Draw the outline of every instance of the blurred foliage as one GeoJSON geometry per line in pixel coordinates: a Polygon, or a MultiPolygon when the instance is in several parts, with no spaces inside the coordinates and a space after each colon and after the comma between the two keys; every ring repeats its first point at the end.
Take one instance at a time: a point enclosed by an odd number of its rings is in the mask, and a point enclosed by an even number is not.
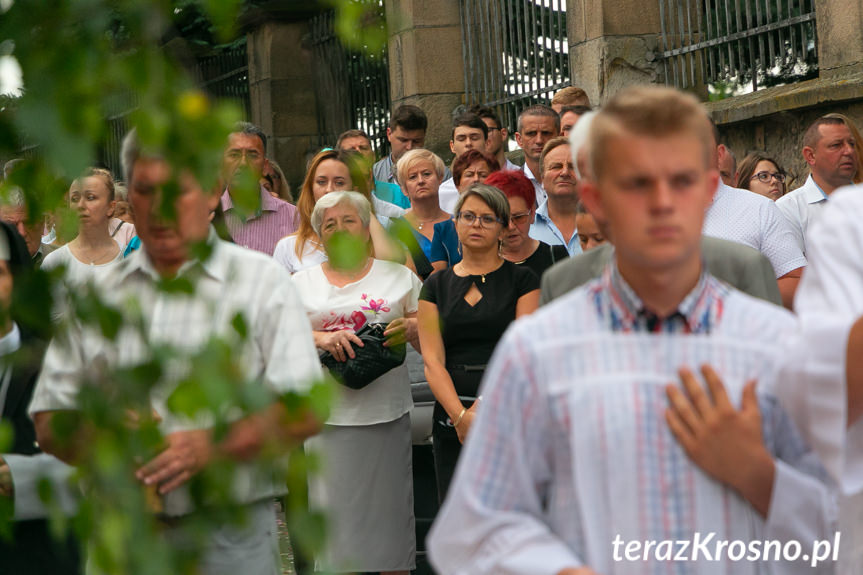
{"type": "MultiPolygon", "coordinates": [[[[163,187],[162,216],[173,219],[174,200],[181,190],[176,176],[183,170],[192,173],[206,190],[221,190],[220,169],[225,138],[242,113],[235,103],[213,100],[200,89],[169,43],[180,37],[190,48],[230,49],[245,41],[237,27],[241,10],[262,2],[234,0],[0,0],[0,55],[13,55],[23,71],[23,92],[17,96],[0,96],[0,160],[23,156],[26,160],[0,186],[0,195],[19,187],[25,194],[30,221],[40,221],[49,213],[62,238],[72,239],[64,209],[70,182],[88,167],[99,163],[100,152],[111,137],[109,119],[120,110],[133,108],[128,121],[136,127],[143,151],[164,155],[173,166],[172,181],[163,187]]],[[[259,382],[245,381],[236,352],[251,335],[245,318],[237,315],[231,322],[234,331],[191,352],[151,345],[141,363],[115,368],[104,365],[88,366],[87,382],[79,396],[80,410],[55,419],[55,434],[82,447],[78,478],[88,494],[75,517],[65,517],[57,504],[51,507],[51,527],[58,536],[71,528],[85,542],[99,571],[127,574],[191,573],[194,559],[165,546],[153,508],[153,498],[135,477],[136,469],[166,445],[158,422],[150,416],[150,392],[167,378],[168,367],[178,360],[189,367],[168,401],[169,408],[181,416],[212,416],[216,441],[225,435],[230,415],[251,413],[280,400],[292,418],[309,409],[325,419],[334,392],[329,382],[317,383],[308,394],[273,397],[259,382]],[[138,413],[135,425],[130,425],[129,413],[138,413]]],[[[96,288],[67,293],[68,320],[111,341],[127,329],[148,340],[140,302],[126,302],[122,308],[106,304],[96,288]]],[[[243,521],[240,508],[232,503],[229,461],[216,461],[189,482],[191,496],[198,510],[189,520],[202,526],[226,519],[243,521]]],[[[378,49],[386,40],[380,0],[347,0],[333,3],[337,10],[337,31],[348,44],[378,49]]],[[[16,288],[15,315],[45,337],[51,333],[50,304],[60,273],[34,275],[16,288]]],[[[290,494],[287,500],[288,524],[294,543],[308,554],[321,546],[326,529],[321,515],[310,513],[302,500],[290,494]]],[[[303,493],[307,472],[318,468],[316,459],[294,452],[289,468],[281,451],[266,451],[262,459],[298,493],[303,493]]],[[[253,211],[258,192],[257,182],[247,179],[239,190],[232,188],[237,206],[253,211]]],[[[164,281],[159,287],[169,293],[189,296],[196,286],[189,280],[164,281]]],[[[0,536],[8,533],[8,515],[0,508],[0,536]]],[[[38,486],[46,502],[54,501],[48,482],[38,486]]],[[[0,445],[9,441],[9,427],[0,424],[0,445]]],[[[207,246],[196,246],[192,254],[206,259],[207,246]]]]}

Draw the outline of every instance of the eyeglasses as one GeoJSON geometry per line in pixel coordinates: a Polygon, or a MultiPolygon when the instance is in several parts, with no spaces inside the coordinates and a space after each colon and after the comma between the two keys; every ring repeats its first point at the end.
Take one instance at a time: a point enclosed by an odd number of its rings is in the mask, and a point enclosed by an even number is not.
{"type": "Polygon", "coordinates": [[[485,228],[490,228],[496,223],[503,223],[500,219],[495,216],[489,214],[485,214],[481,216],[478,216],[472,212],[460,212],[456,215],[456,219],[463,221],[466,225],[471,226],[478,220],[480,223],[480,227],[485,228]]]}
{"type": "Polygon", "coordinates": [[[230,150],[225,153],[225,156],[232,161],[240,161],[244,157],[249,161],[256,161],[261,158],[261,154],[254,150],[230,150]]]}
{"type": "Polygon", "coordinates": [[[517,226],[521,226],[527,222],[530,216],[530,211],[526,212],[520,213],[515,213],[511,215],[510,219],[513,224],[517,226]]]}
{"type": "Polygon", "coordinates": [[[772,173],[766,171],[762,171],[753,175],[749,180],[757,179],[763,183],[770,183],[771,179],[774,178],[780,183],[784,183],[786,179],[786,175],[778,172],[772,173]]]}

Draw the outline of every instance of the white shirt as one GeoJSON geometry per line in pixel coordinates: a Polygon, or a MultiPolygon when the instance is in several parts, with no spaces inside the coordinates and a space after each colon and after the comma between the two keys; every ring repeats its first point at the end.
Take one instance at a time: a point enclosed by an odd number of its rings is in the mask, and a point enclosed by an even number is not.
{"type": "Polygon", "coordinates": [[[789,224],[779,212],[774,202],[761,195],[745,190],[729,187],[720,180],[718,188],[712,204],[706,213],[703,230],[704,235],[715,237],[744,244],[758,250],[770,260],[777,278],[806,265],[806,259],[794,239],[794,235],[789,224]]]}
{"type": "Polygon", "coordinates": [[[277,244],[272,257],[279,263],[287,269],[289,273],[293,274],[305,269],[317,266],[328,260],[328,258],[322,247],[313,239],[308,239],[303,247],[302,257],[298,257],[295,250],[298,236],[294,234],[281,239],[277,244]]]}
{"type": "Polygon", "coordinates": [[[534,187],[536,195],[536,205],[539,206],[543,204],[547,199],[547,195],[544,189],[541,181],[536,178],[526,163],[521,168],[534,187]]]}
{"type": "Polygon", "coordinates": [[[41,265],[41,269],[48,271],[63,266],[65,270],[62,284],[57,284],[54,294],[54,306],[52,312],[52,320],[58,322],[66,316],[70,303],[68,299],[70,293],[77,292],[87,284],[98,285],[102,284],[114,268],[123,261],[123,249],[120,248],[115,258],[105,264],[87,264],[77,259],[72,253],[68,243],[46,255],[41,265]]]}
{"type": "MultiPolygon", "coordinates": [[[[136,366],[150,356],[150,344],[168,345],[180,356],[168,366],[165,377],[150,391],[151,405],[161,418],[161,433],[212,427],[214,416],[205,414],[193,420],[167,409],[166,400],[188,368],[185,356],[193,356],[213,336],[222,337],[236,352],[237,363],[246,385],[262,385],[271,392],[304,391],[323,376],[304,309],[287,273],[268,256],[217,239],[212,228],[209,241],[213,247],[211,256],[206,262],[192,261],[184,263],[177,275],[192,281],[196,288],[193,294],[159,290],[160,278],[142,248],[118,265],[100,283],[105,301],[119,307],[127,317],[114,341],[105,340],[100,330],[72,323],[67,337],[54,339],[49,346],[29,410],[31,414],[44,411],[77,409],[77,393],[87,383],[103,380],[106,369],[136,366]],[[134,313],[130,300],[137,302],[146,326],[146,340],[130,323],[134,313]],[[249,336],[242,341],[233,325],[236,314],[242,314],[249,336]]],[[[285,486],[253,462],[236,464],[233,484],[236,501],[247,503],[282,493],[285,486]]],[[[182,515],[192,509],[186,488],[182,487],[165,495],[165,511],[171,515],[182,515]]]]}
{"type": "Polygon", "coordinates": [[[845,359],[848,333],[854,321],[863,315],[863,189],[863,184],[836,190],[809,232],[809,265],[804,272],[795,296],[794,307],[801,321],[802,331],[797,350],[788,352],[786,387],[780,389],[780,395],[806,434],[812,446],[819,451],[827,468],[849,493],[863,491],[863,426],[860,421],[846,431],[845,359]]]}
{"type": "Polygon", "coordinates": [[[504,170],[513,170],[518,171],[522,169],[522,167],[514,163],[507,158],[505,158],[505,163],[503,167],[501,168],[504,170]]]}
{"type": "MultiPolygon", "coordinates": [[[[614,301],[597,280],[567,294],[512,325],[496,349],[481,388],[483,399],[460,458],[451,489],[427,540],[431,562],[440,575],[463,574],[553,575],[565,567],[587,566],[604,575],[669,573],[712,574],[813,573],[807,561],[783,565],[782,571],[758,562],[700,561],[674,564],[651,561],[614,561],[612,543],[618,535],[625,541],[694,540],[696,534],[715,534],[715,539],[750,541],[764,539],[811,541],[834,536],[836,512],[831,492],[815,476],[819,467],[812,454],[806,451],[789,420],[766,390],[775,379],[784,351],[783,335],[793,328],[794,319],[783,309],[726,288],[711,278],[711,289],[728,292],[714,306],[710,334],[688,335],[614,331],[614,301]],[[677,380],[676,370],[682,365],[697,366],[709,362],[722,376],[731,401],[738,405],[745,381],[758,379],[766,446],[778,459],[768,518],[763,519],[737,493],[706,475],[686,455],[665,424],[666,385],[677,380]]],[[[821,573],[829,573],[833,565],[823,564],[821,573]]]]}
{"type": "Polygon", "coordinates": [[[809,443],[818,453],[830,473],[840,484],[844,493],[841,503],[840,524],[842,539],[838,573],[860,573],[863,569],[863,484],[863,422],[858,421],[848,429],[845,371],[848,334],[852,325],[863,313],[863,184],[835,190],[828,202],[821,202],[817,219],[811,225],[806,236],[809,264],[804,272],[795,296],[794,307],[800,319],[801,330],[795,344],[789,348],[781,385],[776,387],[779,398],[795,420],[809,443]]]}
{"type": "Polygon", "coordinates": [[[449,178],[440,184],[438,191],[440,209],[452,215],[459,196],[459,192],[454,182],[454,178],[449,178]]]}
{"type": "MultiPolygon", "coordinates": [[[[374,259],[368,273],[357,281],[340,288],[329,283],[321,266],[304,270],[291,277],[300,295],[314,331],[329,331],[349,329],[355,332],[367,323],[387,323],[416,311],[421,282],[411,270],[397,263],[374,259]]],[[[395,420],[411,410],[413,405],[407,365],[403,364],[386,373],[364,388],[356,390],[341,386],[339,396],[327,422],[331,425],[371,425],[395,420]]]]}
{"type": "Polygon", "coordinates": [[[827,197],[814,180],[811,173],[802,186],[780,198],[775,203],[789,223],[793,231],[798,246],[804,254],[808,254],[806,243],[806,238],[809,225],[816,219],[827,204],[827,197]]]}

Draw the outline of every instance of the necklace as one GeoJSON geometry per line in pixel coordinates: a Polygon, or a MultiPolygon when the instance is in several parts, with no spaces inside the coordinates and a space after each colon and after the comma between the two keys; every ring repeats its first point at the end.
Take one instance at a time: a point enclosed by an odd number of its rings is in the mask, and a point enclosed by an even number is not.
{"type": "Polygon", "coordinates": [[[417,230],[421,231],[425,225],[436,221],[438,218],[436,215],[435,217],[425,220],[420,220],[418,217],[414,216],[417,226],[417,230]]]}
{"type": "Polygon", "coordinates": [[[463,272],[470,276],[480,276],[481,280],[481,283],[486,284],[486,275],[493,272],[499,270],[504,261],[505,260],[501,259],[498,265],[494,269],[484,273],[471,273],[466,267],[463,262],[460,262],[461,268],[463,272]]]}

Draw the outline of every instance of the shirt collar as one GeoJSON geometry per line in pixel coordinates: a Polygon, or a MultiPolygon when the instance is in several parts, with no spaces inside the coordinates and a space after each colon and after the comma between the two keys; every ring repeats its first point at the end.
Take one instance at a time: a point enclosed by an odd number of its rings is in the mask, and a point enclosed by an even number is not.
{"type": "Polygon", "coordinates": [[[537,208],[535,214],[546,220],[550,219],[548,215],[548,201],[546,198],[537,208]]]}
{"type": "Polygon", "coordinates": [[[522,168],[526,176],[533,182],[539,182],[530,169],[527,163],[526,161],[522,168]]]}
{"type": "Polygon", "coordinates": [[[817,203],[822,201],[827,200],[827,196],[814,179],[810,173],[803,187],[804,191],[803,194],[806,201],[809,204],[817,203]]]}
{"type": "Polygon", "coordinates": [[[606,266],[600,285],[607,291],[612,321],[612,329],[622,331],[656,331],[669,332],[682,331],[686,333],[708,333],[718,320],[722,308],[721,299],[725,292],[719,289],[722,285],[710,276],[703,265],[697,284],[682,300],[675,311],[662,319],[646,308],[642,300],[621,275],[614,259],[606,266]]]}
{"type": "MultiPolygon", "coordinates": [[[[262,185],[259,190],[260,206],[258,211],[250,216],[249,219],[259,216],[261,211],[276,211],[280,208],[279,200],[270,195],[262,185]]],[[[223,211],[226,212],[233,209],[234,205],[228,188],[226,188],[221,197],[221,206],[223,211]]]]}
{"type": "MultiPolygon", "coordinates": [[[[228,263],[223,242],[219,239],[214,227],[211,224],[206,243],[212,250],[209,257],[204,261],[195,258],[182,263],[175,277],[185,276],[191,269],[199,269],[217,281],[224,282],[228,276],[228,263]]],[[[135,273],[142,273],[159,282],[161,277],[154,267],[146,251],[146,246],[142,244],[141,249],[137,250],[124,260],[120,272],[121,278],[125,279],[135,273]]]]}
{"type": "Polygon", "coordinates": [[[21,336],[20,331],[16,323],[12,322],[12,330],[0,339],[0,357],[5,357],[19,350],[21,345],[21,336]]]}

